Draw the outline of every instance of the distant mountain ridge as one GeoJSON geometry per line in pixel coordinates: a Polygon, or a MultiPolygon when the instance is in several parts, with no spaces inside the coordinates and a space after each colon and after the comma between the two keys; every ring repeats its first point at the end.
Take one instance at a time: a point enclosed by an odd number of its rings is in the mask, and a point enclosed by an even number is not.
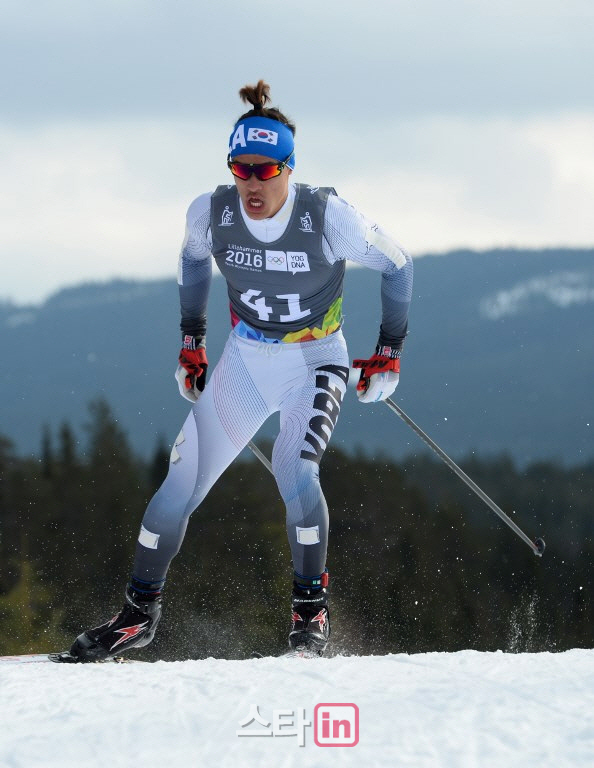
{"type": "MultiPolygon", "coordinates": [[[[520,463],[552,459],[574,464],[593,459],[594,311],[594,250],[551,249],[544,251],[509,250],[483,252],[461,251],[415,259],[414,295],[400,384],[395,397],[408,414],[450,454],[458,458],[474,451],[480,455],[508,453],[520,463]]],[[[0,303],[1,403],[0,433],[12,439],[19,453],[39,453],[43,424],[54,430],[67,420],[82,439],[89,401],[99,395],[107,399],[137,452],[149,456],[160,437],[171,444],[187,412],[186,402],[179,397],[173,376],[179,344],[177,286],[173,279],[154,281],[113,281],[102,284],[86,284],[61,290],[39,306],[18,306],[9,302],[0,303]]],[[[361,406],[350,388],[332,442],[339,448],[397,458],[424,450],[417,437],[381,404],[361,406]]],[[[351,358],[371,355],[376,342],[380,312],[380,276],[369,269],[347,269],[344,306],[345,331],[351,358]]],[[[224,280],[215,277],[209,303],[208,353],[214,365],[230,329],[224,280]]],[[[278,427],[273,417],[258,437],[273,438],[278,427]]]]}

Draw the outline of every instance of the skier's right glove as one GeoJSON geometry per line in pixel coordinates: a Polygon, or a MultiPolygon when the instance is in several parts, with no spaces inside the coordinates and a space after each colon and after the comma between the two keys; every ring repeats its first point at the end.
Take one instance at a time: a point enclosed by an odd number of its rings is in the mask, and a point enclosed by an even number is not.
{"type": "Polygon", "coordinates": [[[193,403],[197,401],[205,386],[208,364],[204,338],[186,335],[178,358],[179,362],[175,375],[180,393],[183,397],[193,403]]]}

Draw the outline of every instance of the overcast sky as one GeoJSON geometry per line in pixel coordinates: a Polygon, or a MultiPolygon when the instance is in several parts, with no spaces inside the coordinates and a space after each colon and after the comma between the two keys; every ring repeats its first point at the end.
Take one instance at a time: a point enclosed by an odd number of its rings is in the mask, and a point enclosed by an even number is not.
{"type": "Polygon", "coordinates": [[[264,78],[271,84],[273,102],[297,122],[296,181],[335,186],[339,194],[392,232],[416,256],[458,247],[594,245],[594,4],[593,0],[382,0],[366,3],[342,0],[290,3],[268,0],[203,3],[198,0],[34,0],[1,4],[0,14],[0,297],[21,303],[39,301],[63,285],[118,276],[140,278],[174,276],[187,208],[193,197],[230,180],[224,161],[231,124],[245,110],[236,93],[242,85],[264,78]]]}

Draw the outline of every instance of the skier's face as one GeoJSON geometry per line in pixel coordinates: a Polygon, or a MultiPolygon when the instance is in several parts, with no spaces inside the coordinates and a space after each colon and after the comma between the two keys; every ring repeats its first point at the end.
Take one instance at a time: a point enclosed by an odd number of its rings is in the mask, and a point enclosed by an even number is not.
{"type": "MultiPolygon", "coordinates": [[[[289,176],[293,171],[286,165],[279,175],[261,182],[253,173],[247,181],[234,176],[236,185],[246,213],[250,218],[259,220],[272,217],[277,213],[286,201],[288,193],[289,176]]],[[[248,164],[275,163],[279,162],[269,157],[252,154],[246,154],[233,158],[238,162],[248,164]]]]}

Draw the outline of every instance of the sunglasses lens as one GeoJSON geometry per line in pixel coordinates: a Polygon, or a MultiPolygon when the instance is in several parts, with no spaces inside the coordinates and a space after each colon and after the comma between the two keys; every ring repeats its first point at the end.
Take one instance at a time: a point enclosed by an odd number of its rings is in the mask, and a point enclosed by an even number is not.
{"type": "Polygon", "coordinates": [[[246,180],[250,178],[252,171],[249,165],[244,164],[236,162],[229,163],[229,167],[233,175],[241,179],[246,180]]]}
{"type": "Polygon", "coordinates": [[[280,175],[281,171],[278,164],[262,164],[253,166],[253,170],[257,177],[261,181],[265,181],[280,175]]]}
{"type": "Polygon", "coordinates": [[[229,167],[233,175],[243,180],[248,180],[251,176],[253,172],[260,181],[265,181],[280,175],[282,168],[278,167],[282,164],[270,163],[253,165],[236,162],[229,162],[229,167]]]}

